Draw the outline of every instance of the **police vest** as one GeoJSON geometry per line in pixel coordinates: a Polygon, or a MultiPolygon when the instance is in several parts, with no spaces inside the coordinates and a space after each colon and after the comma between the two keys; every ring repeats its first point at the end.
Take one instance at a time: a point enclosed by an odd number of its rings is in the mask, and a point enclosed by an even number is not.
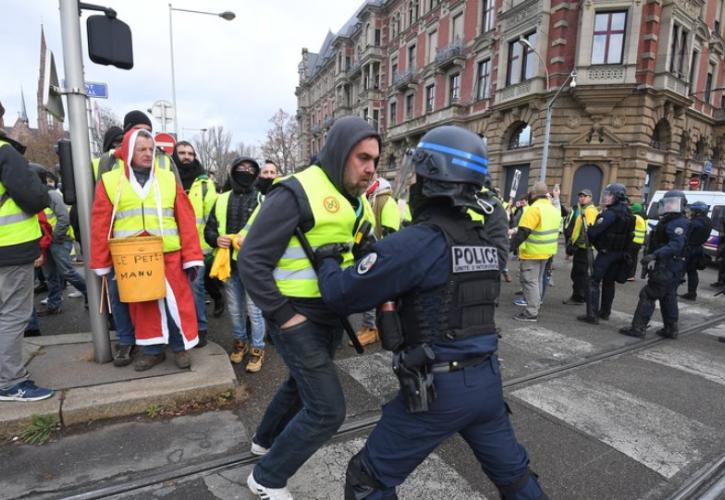
{"type": "Polygon", "coordinates": [[[692,248],[701,247],[709,239],[712,228],[712,223],[709,217],[703,215],[699,215],[691,219],[688,232],[687,245],[692,248]]]}
{"type": "Polygon", "coordinates": [[[526,240],[519,247],[519,255],[523,258],[534,255],[542,255],[551,256],[556,254],[558,242],[559,228],[561,221],[561,213],[559,209],[555,207],[546,199],[540,199],[535,201],[532,205],[525,208],[523,219],[528,211],[538,207],[540,214],[540,222],[537,228],[533,229],[526,240]]]}
{"type": "MultiPolygon", "coordinates": [[[[39,222],[36,214],[28,214],[21,209],[9,195],[4,185],[0,181],[0,247],[5,247],[12,246],[36,240],[38,240],[42,235],[39,222]]],[[[12,147],[9,143],[0,139],[0,147],[12,147]]]]}
{"type": "Polygon", "coordinates": [[[616,217],[614,222],[609,226],[605,232],[599,235],[594,243],[595,248],[600,251],[623,251],[628,249],[633,239],[635,224],[635,216],[623,205],[618,203],[606,209],[614,212],[616,217]]]}
{"type": "Polygon", "coordinates": [[[153,171],[154,178],[150,178],[147,183],[151,183],[144,198],[140,197],[133,188],[123,169],[116,168],[100,176],[106,192],[115,209],[112,236],[118,238],[132,237],[144,231],[163,238],[163,251],[167,253],[181,249],[179,233],[175,218],[176,180],[175,175],[169,170],[157,170],[153,171]]]}
{"type": "MultiPolygon", "coordinates": [[[[232,191],[228,191],[218,196],[215,207],[215,214],[218,224],[218,235],[229,235],[233,233],[227,228],[227,217],[229,202],[232,191]]],[[[247,205],[241,209],[248,211],[245,215],[248,221],[251,223],[251,216],[257,212],[259,206],[255,198],[249,198],[248,196],[247,205]]],[[[232,252],[231,259],[237,260],[238,250],[232,247],[232,252]]],[[[237,234],[242,234],[243,226],[237,234]]],[[[219,249],[214,249],[214,253],[215,255],[219,249]]]]}
{"type": "Polygon", "coordinates": [[[207,254],[212,251],[212,247],[205,242],[204,235],[204,228],[210,211],[217,197],[213,184],[205,174],[196,178],[193,183],[188,192],[188,196],[195,214],[195,221],[203,254],[207,254]]]}
{"type": "Polygon", "coordinates": [[[642,245],[644,242],[646,234],[646,221],[639,215],[635,213],[635,225],[633,233],[633,243],[640,245],[642,245]]]}
{"type": "Polygon", "coordinates": [[[420,222],[438,229],[446,236],[450,258],[449,276],[445,284],[435,289],[423,291],[413,290],[400,297],[398,309],[406,345],[428,342],[450,342],[475,336],[495,334],[495,302],[500,292],[500,275],[498,253],[494,244],[488,240],[480,223],[469,219],[455,219],[438,215],[428,217],[420,222]]]}
{"type": "MultiPolygon", "coordinates": [[[[329,243],[344,243],[352,247],[355,233],[361,221],[366,220],[374,224],[372,211],[364,195],[358,198],[359,206],[356,210],[345,196],[341,194],[319,166],[313,165],[280,182],[307,200],[312,216],[313,226],[309,229],[303,228],[305,235],[313,249],[329,243]],[[302,192],[298,192],[297,182],[302,192]]],[[[277,263],[273,273],[276,285],[284,296],[302,298],[320,298],[320,294],[316,274],[298,239],[292,236],[284,253],[277,263]]],[[[345,268],[351,265],[354,260],[351,250],[342,254],[343,260],[341,267],[345,268]]]]}

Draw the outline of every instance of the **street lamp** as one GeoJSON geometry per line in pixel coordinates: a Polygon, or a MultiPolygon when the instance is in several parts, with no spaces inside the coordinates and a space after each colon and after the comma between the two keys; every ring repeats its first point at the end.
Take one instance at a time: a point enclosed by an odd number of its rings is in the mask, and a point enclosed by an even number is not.
{"type": "MultiPolygon", "coordinates": [[[[546,105],[546,118],[542,159],[540,173],[540,181],[545,182],[548,163],[548,159],[550,136],[552,116],[553,104],[561,92],[569,82],[569,88],[576,88],[576,71],[573,70],[546,105]]],[[[539,59],[543,63],[547,82],[546,87],[549,91],[549,74],[544,60],[528,40],[522,38],[518,41],[523,45],[531,50],[539,59]]]]}
{"type": "Polygon", "coordinates": [[[226,11],[219,13],[203,11],[175,8],[169,2],[169,22],[170,44],[172,87],[172,98],[174,110],[174,133],[178,136],[178,111],[176,98],[175,77],[175,73],[173,41],[172,12],[175,11],[192,13],[217,16],[225,20],[230,21],[236,17],[235,13],[230,11],[226,11]]]}

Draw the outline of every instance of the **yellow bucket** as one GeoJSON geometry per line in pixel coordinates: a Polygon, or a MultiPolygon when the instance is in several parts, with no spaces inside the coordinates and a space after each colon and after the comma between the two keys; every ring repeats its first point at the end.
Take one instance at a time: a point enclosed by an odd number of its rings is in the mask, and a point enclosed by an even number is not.
{"type": "Polygon", "coordinates": [[[165,297],[166,293],[164,269],[163,241],[161,236],[140,236],[139,237],[117,238],[109,240],[109,244],[121,303],[140,302],[155,300],[165,297]]]}

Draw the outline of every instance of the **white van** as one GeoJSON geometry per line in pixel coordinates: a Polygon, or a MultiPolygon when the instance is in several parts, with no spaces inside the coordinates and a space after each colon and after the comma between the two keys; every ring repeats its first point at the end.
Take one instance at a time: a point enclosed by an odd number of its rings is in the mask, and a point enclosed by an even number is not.
{"type": "MultiPolygon", "coordinates": [[[[725,192],[713,191],[683,191],[689,204],[699,201],[706,203],[709,207],[708,215],[711,219],[713,223],[713,228],[709,239],[704,245],[705,252],[714,258],[719,244],[720,238],[718,230],[720,226],[721,220],[725,215],[725,192]]],[[[657,209],[659,201],[667,191],[665,190],[660,190],[655,192],[649,204],[647,212],[647,230],[648,232],[658,223],[658,216],[657,209]]]]}

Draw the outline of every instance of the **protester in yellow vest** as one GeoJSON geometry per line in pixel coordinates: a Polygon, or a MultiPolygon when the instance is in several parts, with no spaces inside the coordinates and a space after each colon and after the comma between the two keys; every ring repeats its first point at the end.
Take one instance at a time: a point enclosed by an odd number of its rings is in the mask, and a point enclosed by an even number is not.
{"type": "Polygon", "coordinates": [[[635,203],[630,206],[630,210],[635,217],[635,225],[633,235],[632,245],[630,245],[630,253],[632,260],[629,274],[628,281],[635,281],[636,270],[638,261],[639,261],[638,256],[640,250],[644,244],[646,233],[647,224],[642,212],[642,205],[639,203],[635,203]]]}
{"type": "Polygon", "coordinates": [[[23,335],[33,310],[33,294],[34,264],[41,256],[39,241],[42,235],[37,214],[50,204],[47,190],[38,177],[28,169],[26,160],[22,156],[26,147],[5,137],[0,128],[0,401],[36,401],[49,398],[54,394],[53,390],[36,386],[30,379],[23,357],[23,335]]]}
{"type": "Polygon", "coordinates": [[[520,278],[526,303],[524,311],[515,315],[514,319],[521,321],[537,322],[541,300],[541,292],[547,260],[557,253],[559,230],[561,223],[561,211],[552,204],[548,197],[548,190],[546,184],[540,181],[535,183],[530,193],[530,204],[524,213],[519,223],[517,231],[512,241],[512,250],[518,249],[520,264],[520,278]]]}
{"type": "Polygon", "coordinates": [[[588,228],[594,224],[599,212],[592,202],[592,193],[590,189],[582,189],[578,194],[578,203],[571,209],[564,223],[564,231],[566,242],[566,254],[572,256],[572,267],[570,276],[572,281],[572,295],[564,300],[563,304],[574,305],[585,304],[589,293],[589,254],[593,248],[587,237],[588,228]]]}
{"type": "Polygon", "coordinates": [[[170,344],[178,367],[187,369],[190,365],[189,350],[198,343],[197,323],[190,282],[201,269],[203,262],[193,209],[182,187],[169,170],[158,169],[154,162],[155,144],[151,134],[145,130],[133,129],[125,134],[123,145],[115,153],[124,163],[125,167],[114,169],[102,175],[97,185],[91,220],[91,254],[90,267],[99,275],[105,276],[111,272],[112,260],[108,238],[125,238],[147,235],[157,235],[163,237],[164,269],[166,297],[158,300],[130,303],[129,308],[136,335],[136,344],[144,346],[143,356],[137,357],[133,366],[138,372],[148,369],[165,359],[164,344],[170,344]]]}
{"type": "MultiPolygon", "coordinates": [[[[366,121],[358,117],[349,116],[338,119],[327,133],[325,145],[318,155],[318,162],[273,185],[240,250],[238,266],[245,288],[254,302],[260,307],[271,326],[270,333],[278,352],[290,371],[290,376],[274,397],[252,439],[252,453],[264,455],[248,478],[247,484],[254,493],[286,498],[290,495],[285,486],[290,477],[335,433],[344,420],[346,414],[344,396],[333,359],[342,335],[339,317],[322,301],[315,271],[294,233],[298,226],[313,249],[334,242],[352,246],[356,231],[369,212],[364,194],[374,175],[380,154],[380,137],[366,121]]],[[[354,261],[353,253],[346,247],[340,258],[342,267],[349,267],[354,261]]]]}
{"type": "Polygon", "coordinates": [[[229,171],[229,182],[231,189],[219,196],[208,218],[204,231],[205,240],[214,250],[215,255],[221,249],[228,249],[230,256],[231,275],[224,283],[228,310],[232,324],[232,335],[234,342],[230,360],[236,364],[241,363],[249,352],[250,357],[245,369],[249,372],[255,373],[261,370],[265,356],[265,323],[261,313],[252,300],[248,299],[244,286],[236,270],[238,251],[233,245],[232,239],[241,231],[258,205],[259,193],[254,187],[260,169],[256,160],[248,157],[238,157],[232,161],[229,171]],[[247,315],[251,324],[251,332],[247,332],[247,315]]]}

